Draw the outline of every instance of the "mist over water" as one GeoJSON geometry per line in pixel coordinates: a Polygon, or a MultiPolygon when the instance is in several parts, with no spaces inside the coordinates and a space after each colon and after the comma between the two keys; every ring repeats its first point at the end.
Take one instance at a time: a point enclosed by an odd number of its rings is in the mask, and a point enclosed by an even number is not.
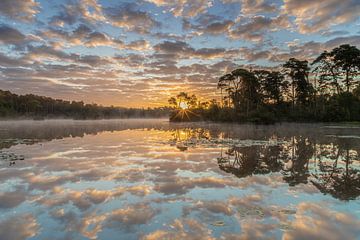
{"type": "Polygon", "coordinates": [[[82,121],[65,120],[0,122],[0,239],[207,239],[358,239],[360,235],[360,126],[353,125],[297,124],[282,124],[267,126],[202,123],[170,123],[165,120],[126,120],[82,121]]]}

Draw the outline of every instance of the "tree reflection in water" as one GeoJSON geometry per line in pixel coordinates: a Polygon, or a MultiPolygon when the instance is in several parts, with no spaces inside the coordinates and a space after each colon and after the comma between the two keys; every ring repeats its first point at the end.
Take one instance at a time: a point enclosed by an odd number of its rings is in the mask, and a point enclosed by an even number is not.
{"type": "Polygon", "coordinates": [[[187,151],[189,147],[194,146],[199,143],[199,140],[203,142],[208,140],[211,138],[210,131],[202,128],[190,129],[192,128],[186,128],[182,129],[176,129],[172,131],[172,139],[170,140],[170,144],[174,146],[181,151],[187,151]]]}
{"type": "Polygon", "coordinates": [[[313,142],[309,138],[292,136],[285,144],[278,145],[233,146],[229,148],[217,159],[220,169],[241,178],[252,175],[263,174],[268,174],[274,172],[280,172],[283,176],[283,180],[291,186],[294,186],[301,183],[306,184],[311,183],[324,194],[330,194],[334,197],[343,200],[351,200],[360,196],[360,181],[359,158],[359,152],[351,148],[351,139],[338,141],[337,143],[324,144],[313,142]]]}
{"type": "Polygon", "coordinates": [[[224,152],[224,156],[218,158],[219,167],[226,172],[231,173],[238,177],[244,177],[255,174],[266,174],[272,172],[277,172],[281,170],[283,163],[278,160],[278,154],[281,150],[281,146],[233,146],[224,152]]]}
{"type": "Polygon", "coordinates": [[[261,175],[273,173],[281,173],[283,180],[291,186],[295,186],[299,184],[312,184],[324,194],[330,194],[334,197],[343,200],[351,200],[360,196],[360,163],[359,159],[360,147],[360,139],[355,136],[336,136],[340,132],[335,129],[309,129],[305,131],[301,129],[290,130],[286,128],[274,129],[267,131],[262,129],[234,131],[221,131],[217,129],[191,128],[180,128],[173,131],[170,143],[181,151],[186,151],[197,145],[207,145],[213,147],[221,148],[220,155],[217,160],[220,169],[241,178],[253,175],[261,175]],[[336,135],[331,135],[334,131],[336,135]]]}
{"type": "Polygon", "coordinates": [[[360,181],[359,158],[359,152],[351,148],[352,143],[352,139],[344,139],[336,146],[332,146],[331,151],[325,148],[317,157],[319,160],[318,165],[320,171],[316,174],[313,175],[312,183],[324,194],[330,194],[334,197],[343,200],[351,200],[360,196],[360,181]],[[325,158],[320,154],[323,154],[328,157],[325,158]],[[330,158],[330,161],[325,161],[330,158]]]}

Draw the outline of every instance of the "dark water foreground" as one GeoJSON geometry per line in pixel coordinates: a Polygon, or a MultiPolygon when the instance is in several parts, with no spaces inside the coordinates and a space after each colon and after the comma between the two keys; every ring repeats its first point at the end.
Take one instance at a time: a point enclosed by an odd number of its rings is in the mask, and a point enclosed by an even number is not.
{"type": "Polygon", "coordinates": [[[293,124],[266,126],[190,123],[176,124],[161,120],[117,120],[111,121],[42,121],[0,122],[0,240],[33,239],[327,239],[360,239],[360,126],[340,126],[293,124]]]}

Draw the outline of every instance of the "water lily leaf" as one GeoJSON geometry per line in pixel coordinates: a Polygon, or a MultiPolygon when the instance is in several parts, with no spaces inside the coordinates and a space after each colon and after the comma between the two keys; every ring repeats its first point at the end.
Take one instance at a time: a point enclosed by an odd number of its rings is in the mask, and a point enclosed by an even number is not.
{"type": "Polygon", "coordinates": [[[264,210],[262,208],[258,207],[254,207],[250,208],[239,208],[237,209],[239,214],[240,214],[240,217],[255,216],[263,218],[265,215],[264,210]]]}
{"type": "Polygon", "coordinates": [[[280,223],[279,225],[279,229],[283,231],[286,231],[294,229],[293,228],[291,225],[291,223],[280,223]]]}
{"type": "Polygon", "coordinates": [[[296,214],[296,210],[288,209],[282,209],[278,211],[281,213],[291,215],[296,214]]]}
{"type": "Polygon", "coordinates": [[[211,225],[216,226],[225,226],[225,223],[222,221],[216,221],[212,223],[211,224],[211,225]]]}

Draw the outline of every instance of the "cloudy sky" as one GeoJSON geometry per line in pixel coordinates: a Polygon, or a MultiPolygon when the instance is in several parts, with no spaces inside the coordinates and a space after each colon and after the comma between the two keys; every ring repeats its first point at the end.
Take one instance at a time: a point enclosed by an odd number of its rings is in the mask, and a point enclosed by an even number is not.
{"type": "Polygon", "coordinates": [[[217,80],[219,76],[241,65],[274,67],[291,57],[310,59],[326,49],[331,49],[345,42],[360,47],[360,0],[281,0],[275,1],[255,0],[75,0],[0,0],[0,89],[9,90],[19,94],[32,93],[71,100],[82,100],[89,103],[95,102],[105,105],[128,106],[158,106],[166,104],[169,97],[181,91],[187,91],[207,99],[215,97],[217,80]]]}

